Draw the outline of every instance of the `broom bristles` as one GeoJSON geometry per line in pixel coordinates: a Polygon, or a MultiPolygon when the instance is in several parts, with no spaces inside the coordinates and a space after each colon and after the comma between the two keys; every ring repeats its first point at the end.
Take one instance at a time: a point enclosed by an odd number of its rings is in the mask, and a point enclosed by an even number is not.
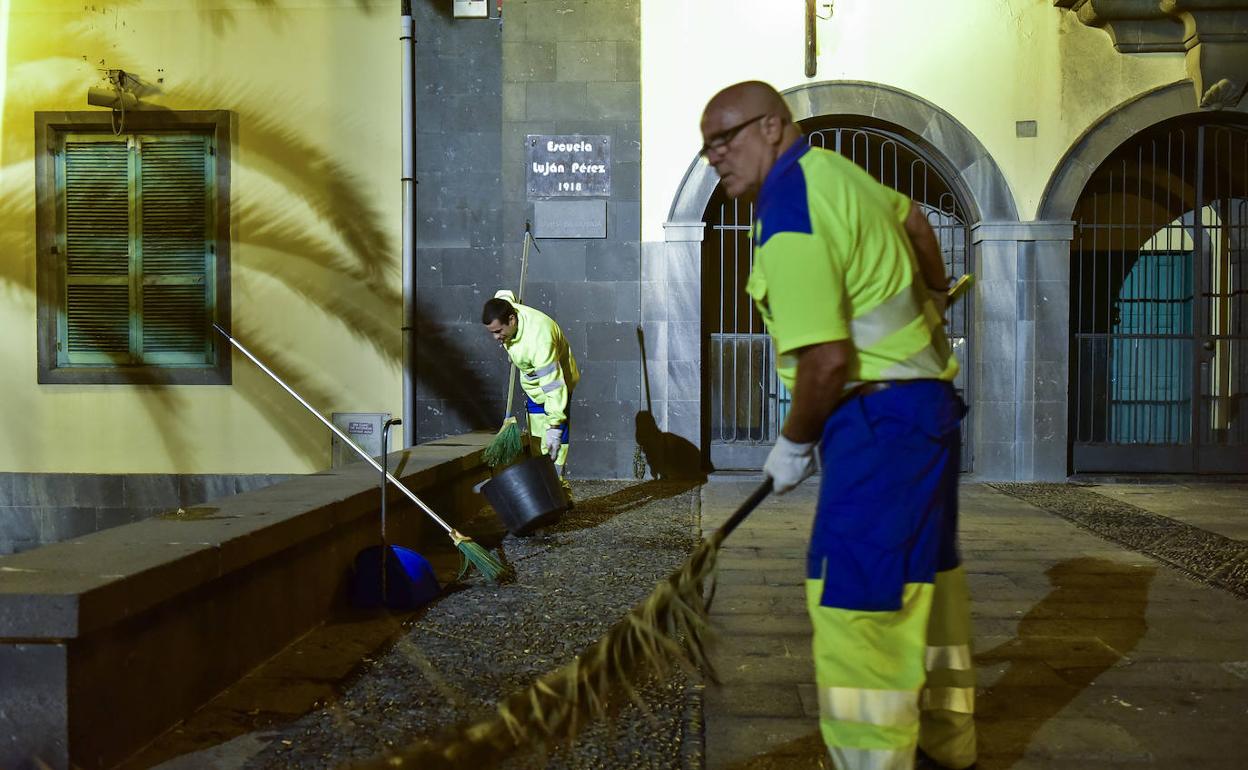
{"type": "Polygon", "coordinates": [[[514,418],[508,418],[496,435],[485,448],[482,455],[483,459],[490,468],[510,464],[522,452],[522,442],[519,427],[514,418]]]}
{"type": "Polygon", "coordinates": [[[569,743],[588,722],[605,716],[626,699],[646,710],[636,687],[649,676],[665,676],[675,665],[688,671],[702,670],[712,681],[716,679],[705,650],[709,631],[708,608],[701,591],[702,582],[713,573],[723,533],[716,533],[698,546],[685,564],[656,587],[650,596],[569,664],[536,680],[533,684],[498,703],[496,715],[476,723],[461,726],[441,740],[420,739],[391,754],[357,766],[361,768],[411,767],[430,768],[480,768],[525,746],[569,743]]]}
{"type": "Polygon", "coordinates": [[[458,577],[462,577],[470,567],[475,567],[488,581],[497,582],[509,572],[508,567],[495,557],[492,553],[470,539],[462,536],[456,543],[457,548],[461,553],[465,561],[458,577]]]}

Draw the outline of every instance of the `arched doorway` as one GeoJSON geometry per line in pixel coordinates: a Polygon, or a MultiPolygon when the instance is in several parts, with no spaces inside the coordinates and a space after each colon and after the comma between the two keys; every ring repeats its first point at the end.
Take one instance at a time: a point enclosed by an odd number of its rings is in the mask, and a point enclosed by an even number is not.
{"type": "MultiPolygon", "coordinates": [[[[703,398],[711,464],[718,469],[760,469],[788,413],[789,394],[775,374],[771,341],[743,288],[754,261],[750,230],[753,217],[753,201],[731,199],[717,185],[703,214],[707,235],[702,244],[703,398]]],[[[921,206],[937,234],[948,272],[956,278],[969,270],[969,229],[974,220],[968,213],[968,198],[955,173],[936,155],[923,149],[921,140],[896,125],[875,118],[820,116],[798,121],[810,144],[840,152],[871,173],[877,180],[911,197],[921,206]]],[[[951,310],[948,335],[964,366],[956,385],[969,403],[969,336],[971,309],[969,301],[951,310]]],[[[972,453],[969,431],[964,427],[962,468],[970,470],[972,453]]]]}
{"type": "Polygon", "coordinates": [[[1248,270],[1248,117],[1235,113],[1185,115],[1160,122],[1133,135],[1105,158],[1088,178],[1074,208],[1075,236],[1071,246],[1071,289],[1070,417],[1072,469],[1076,472],[1146,472],[1207,473],[1244,472],[1248,461],[1248,270]]]}

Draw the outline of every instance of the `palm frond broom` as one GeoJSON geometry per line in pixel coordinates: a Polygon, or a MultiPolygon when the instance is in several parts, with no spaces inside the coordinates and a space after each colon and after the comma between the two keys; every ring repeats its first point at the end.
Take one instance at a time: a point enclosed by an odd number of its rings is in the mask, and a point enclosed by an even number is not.
{"type": "Polygon", "coordinates": [[[256,365],[327,427],[342,441],[375,469],[383,473],[386,479],[417,505],[446,532],[464,559],[464,567],[461,571],[461,576],[470,567],[474,567],[489,581],[497,581],[509,574],[509,568],[490,552],[465,535],[456,530],[440,517],[422,500],[383,467],[342,431],[313,407],[237,340],[219,325],[214,323],[213,327],[244,355],[256,365]]]}
{"type": "Polygon", "coordinates": [[[674,667],[702,671],[714,679],[707,655],[709,598],[702,595],[703,582],[713,574],[722,542],[771,492],[772,482],[767,478],[720,528],[698,545],[683,565],[655,587],[652,594],[569,664],[546,675],[497,704],[495,715],[478,722],[465,725],[440,738],[420,739],[389,754],[358,765],[359,770],[381,770],[385,768],[470,768],[493,767],[504,757],[526,748],[570,742],[588,722],[605,717],[627,700],[643,706],[637,688],[649,678],[666,676],[674,667]]]}
{"type": "MultiPolygon", "coordinates": [[[[352,766],[361,770],[381,770],[385,768],[459,769],[497,766],[499,759],[526,748],[570,742],[587,723],[606,716],[626,699],[642,705],[637,690],[647,677],[664,676],[675,667],[704,671],[713,681],[715,677],[706,653],[710,597],[703,597],[702,584],[713,575],[722,541],[772,492],[772,481],[768,477],[719,528],[698,546],[683,565],[655,587],[650,596],[569,664],[542,677],[497,704],[495,714],[479,722],[464,725],[439,738],[422,738],[376,759],[352,766]]],[[[973,274],[964,275],[948,292],[950,305],[958,301],[974,284],[973,274]]]]}
{"type": "MultiPolygon", "coordinates": [[[[517,419],[512,413],[516,371],[516,367],[513,361],[509,367],[507,397],[505,418],[502,427],[483,451],[483,459],[490,468],[509,465],[521,454],[523,447],[523,433],[517,419]]],[[[530,224],[526,222],[523,247],[519,288],[516,297],[517,302],[522,301],[527,277],[528,257],[532,238],[530,224]]]]}

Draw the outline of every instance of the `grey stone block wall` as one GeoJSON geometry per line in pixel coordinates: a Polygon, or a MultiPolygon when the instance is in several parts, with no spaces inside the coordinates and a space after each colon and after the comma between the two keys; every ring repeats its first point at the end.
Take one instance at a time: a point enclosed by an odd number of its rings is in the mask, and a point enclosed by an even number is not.
{"type": "Polygon", "coordinates": [[[653,410],[659,429],[700,448],[704,444],[701,421],[702,377],[701,339],[701,246],[702,227],[700,222],[684,227],[668,227],[668,242],[645,244],[643,281],[642,318],[647,340],[646,357],[653,410]]]}
{"type": "Polygon", "coordinates": [[[0,555],[19,552],[141,520],[182,507],[198,505],[212,499],[263,488],[292,477],[284,475],[253,474],[249,475],[221,475],[0,473],[0,555]]]}
{"type": "Polygon", "coordinates": [[[553,0],[517,0],[504,4],[502,20],[455,20],[441,4],[416,3],[417,153],[417,332],[416,440],[421,442],[471,429],[496,429],[505,412],[507,360],[479,323],[480,307],[498,288],[518,288],[524,227],[534,214],[526,197],[524,137],[528,134],[604,134],[612,136],[612,194],[607,203],[607,238],[542,240],[532,252],[524,301],[552,315],[563,327],[583,372],[572,406],[574,438],[568,467],[571,476],[626,477],[633,475],[633,421],[642,404],[641,355],[635,327],[640,320],[640,187],[639,4],[633,0],[608,4],[553,0]]]}
{"type": "MultiPolygon", "coordinates": [[[[422,442],[475,429],[497,428],[504,411],[506,364],[496,345],[486,336],[479,321],[481,306],[505,277],[518,271],[518,253],[505,250],[501,239],[503,215],[500,132],[504,112],[512,108],[502,89],[503,54],[501,25],[499,19],[453,19],[450,3],[413,3],[416,43],[416,338],[416,388],[415,441],[422,442]]],[[[546,71],[539,52],[525,51],[534,72],[546,71]]]]}
{"type": "Polygon", "coordinates": [[[980,223],[973,233],[977,277],[975,293],[974,351],[971,414],[975,477],[987,480],[1063,480],[1068,472],[1069,287],[1071,222],[980,223]]]}
{"type": "Polygon", "coordinates": [[[485,293],[501,286],[515,289],[525,221],[532,218],[532,202],[525,197],[526,134],[604,134],[612,137],[612,191],[607,203],[607,238],[542,240],[531,257],[525,301],[549,314],[563,326],[583,374],[573,398],[569,474],[581,477],[630,478],[634,472],[635,421],[645,406],[638,325],[642,318],[640,218],[640,7],[636,0],[605,3],[588,0],[511,0],[504,4],[502,28],[501,151],[503,271],[492,284],[485,276],[478,285],[485,293]]]}

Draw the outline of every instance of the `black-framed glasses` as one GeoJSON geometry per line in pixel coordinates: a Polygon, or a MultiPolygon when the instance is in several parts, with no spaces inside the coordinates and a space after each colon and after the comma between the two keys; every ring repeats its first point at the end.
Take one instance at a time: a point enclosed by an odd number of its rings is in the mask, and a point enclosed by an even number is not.
{"type": "Polygon", "coordinates": [[[720,131],[708,138],[699,151],[701,157],[705,158],[713,151],[721,150],[731,143],[738,133],[750,125],[768,116],[769,113],[763,113],[736,125],[720,131]]]}

